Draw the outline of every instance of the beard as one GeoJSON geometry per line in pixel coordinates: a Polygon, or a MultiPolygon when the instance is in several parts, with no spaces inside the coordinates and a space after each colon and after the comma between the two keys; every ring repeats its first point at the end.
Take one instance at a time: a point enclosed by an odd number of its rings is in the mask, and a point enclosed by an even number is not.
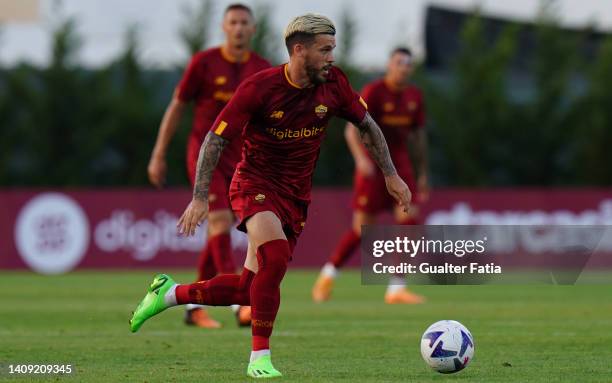
{"type": "Polygon", "coordinates": [[[327,82],[327,77],[323,73],[324,70],[330,71],[331,65],[326,65],[321,68],[317,68],[316,66],[306,63],[305,69],[308,77],[311,83],[316,85],[321,84],[327,82]]]}

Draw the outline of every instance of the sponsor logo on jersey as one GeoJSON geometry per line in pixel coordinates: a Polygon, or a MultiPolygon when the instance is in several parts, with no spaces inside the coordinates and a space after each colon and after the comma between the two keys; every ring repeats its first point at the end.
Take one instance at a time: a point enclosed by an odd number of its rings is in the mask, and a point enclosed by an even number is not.
{"type": "Polygon", "coordinates": [[[413,121],[410,115],[383,115],[381,119],[382,124],[383,124],[391,126],[400,126],[411,125],[413,121]]]}
{"type": "Polygon", "coordinates": [[[272,127],[266,129],[266,132],[270,134],[279,140],[308,138],[317,136],[321,134],[326,130],[326,126],[318,127],[314,126],[310,128],[303,128],[298,130],[286,129],[279,129],[272,127]]]}

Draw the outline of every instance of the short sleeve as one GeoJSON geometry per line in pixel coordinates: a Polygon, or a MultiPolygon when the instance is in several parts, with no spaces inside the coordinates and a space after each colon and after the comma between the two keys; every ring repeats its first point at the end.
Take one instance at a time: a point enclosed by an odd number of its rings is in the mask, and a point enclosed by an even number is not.
{"type": "Polygon", "coordinates": [[[250,120],[254,114],[261,106],[261,97],[255,82],[250,80],[246,80],[238,88],[228,103],[220,113],[211,128],[212,132],[230,141],[241,134],[245,126],[250,120]]]}
{"type": "Polygon", "coordinates": [[[204,72],[204,63],[200,54],[197,54],[193,56],[184,72],[182,77],[176,90],[176,97],[183,102],[189,102],[196,99],[204,81],[202,73],[204,72]]]}
{"type": "Polygon", "coordinates": [[[361,96],[352,89],[347,78],[339,69],[337,73],[338,77],[338,89],[340,101],[340,107],[338,112],[338,116],[354,124],[358,124],[362,122],[367,112],[367,103],[361,96]]]}
{"type": "Polygon", "coordinates": [[[376,98],[375,93],[375,88],[372,84],[368,84],[362,89],[361,94],[362,99],[364,100],[367,106],[367,109],[371,116],[376,119],[377,114],[380,108],[378,108],[379,98],[376,98]]]}

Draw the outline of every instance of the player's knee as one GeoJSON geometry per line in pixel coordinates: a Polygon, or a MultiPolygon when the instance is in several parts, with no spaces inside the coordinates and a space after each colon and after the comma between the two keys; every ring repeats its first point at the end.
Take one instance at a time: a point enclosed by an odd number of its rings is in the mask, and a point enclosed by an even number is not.
{"type": "Polygon", "coordinates": [[[287,269],[288,263],[290,256],[290,247],[288,241],[279,239],[267,242],[258,247],[257,256],[259,269],[259,273],[263,272],[282,279],[287,269]]]}
{"type": "Polygon", "coordinates": [[[209,217],[208,226],[210,235],[212,236],[230,232],[232,226],[233,220],[230,212],[224,212],[223,213],[211,214],[209,217]]]}
{"type": "Polygon", "coordinates": [[[353,218],[353,230],[360,238],[361,236],[362,226],[365,225],[372,224],[374,220],[373,219],[370,215],[361,211],[356,211],[353,218]]]}

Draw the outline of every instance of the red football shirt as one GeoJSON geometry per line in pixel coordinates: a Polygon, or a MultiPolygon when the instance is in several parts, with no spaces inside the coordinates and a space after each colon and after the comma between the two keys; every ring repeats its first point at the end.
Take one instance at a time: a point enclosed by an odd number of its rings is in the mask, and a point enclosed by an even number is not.
{"type": "MultiPolygon", "coordinates": [[[[262,70],[270,67],[269,62],[253,52],[248,52],[242,61],[237,61],[227,55],[222,47],[215,47],[195,54],[188,65],[176,90],[178,98],[184,102],[195,101],[195,109],[193,127],[189,139],[197,142],[196,147],[200,146],[206,134],[210,129],[217,116],[229,100],[240,83],[250,76],[262,70]]],[[[239,140],[225,148],[218,167],[226,173],[232,174],[236,164],[241,159],[241,140],[239,140]]]]}
{"type": "Polygon", "coordinates": [[[330,118],[335,115],[357,124],[364,119],[367,107],[365,103],[351,87],[346,77],[339,68],[332,67],[326,83],[307,88],[301,88],[290,81],[285,64],[259,72],[246,80],[238,89],[233,97],[214,123],[214,133],[229,140],[237,139],[241,132],[244,142],[241,161],[238,165],[233,181],[238,181],[246,185],[255,185],[276,191],[280,196],[309,202],[312,178],[321,143],[324,137],[330,118]]]}
{"type": "Polygon", "coordinates": [[[380,127],[387,142],[392,160],[397,167],[412,166],[406,143],[408,134],[416,129],[423,128],[425,124],[425,111],[422,93],[417,87],[410,85],[402,89],[393,89],[382,79],[370,83],[363,88],[362,96],[368,105],[370,114],[380,127]]]}

